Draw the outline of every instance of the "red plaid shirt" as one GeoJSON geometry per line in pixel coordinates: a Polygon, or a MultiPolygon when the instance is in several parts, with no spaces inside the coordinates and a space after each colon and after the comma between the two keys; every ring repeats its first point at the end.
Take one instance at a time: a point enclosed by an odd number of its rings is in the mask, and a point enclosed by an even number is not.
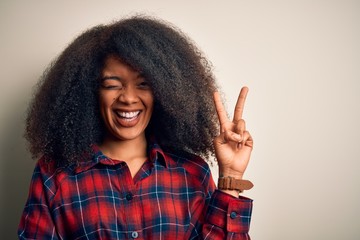
{"type": "Polygon", "coordinates": [[[39,160],[34,171],[31,183],[29,195],[19,226],[18,233],[20,239],[171,239],[250,239],[248,235],[252,206],[252,200],[242,197],[238,199],[216,190],[208,164],[197,156],[183,157],[164,152],[155,144],[150,147],[148,160],[133,179],[125,162],[113,160],[103,155],[96,146],[93,160],[75,167],[54,168],[54,162],[47,162],[43,159],[39,160]]]}

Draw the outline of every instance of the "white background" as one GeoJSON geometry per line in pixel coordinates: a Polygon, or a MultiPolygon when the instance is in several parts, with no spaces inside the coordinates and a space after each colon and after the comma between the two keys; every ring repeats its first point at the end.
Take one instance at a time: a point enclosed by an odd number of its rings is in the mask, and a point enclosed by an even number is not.
{"type": "Polygon", "coordinates": [[[240,87],[246,84],[250,89],[244,115],[247,125],[255,140],[254,152],[245,177],[254,181],[255,187],[244,194],[254,199],[254,208],[250,234],[254,240],[346,239],[351,240],[360,239],[360,163],[360,126],[360,1],[336,0],[309,0],[287,1],[283,0],[193,1],[153,1],[44,1],[37,0],[27,1],[0,0],[0,199],[0,239],[15,239],[17,227],[26,198],[34,163],[31,159],[22,136],[26,109],[32,93],[32,88],[48,63],[55,57],[82,31],[97,24],[106,23],[134,13],[145,13],[163,18],[177,25],[195,41],[214,65],[214,71],[226,97],[228,109],[231,115],[240,87]]]}

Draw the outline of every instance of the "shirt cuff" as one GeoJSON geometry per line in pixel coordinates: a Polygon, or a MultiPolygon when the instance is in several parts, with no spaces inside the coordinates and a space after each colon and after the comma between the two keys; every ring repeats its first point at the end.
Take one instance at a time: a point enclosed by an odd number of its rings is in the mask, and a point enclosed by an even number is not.
{"type": "Polygon", "coordinates": [[[248,198],[241,196],[238,199],[228,194],[222,192],[217,189],[213,194],[211,199],[209,205],[206,218],[206,222],[210,224],[215,225],[230,232],[239,233],[245,233],[249,232],[250,223],[252,210],[252,200],[248,198]]]}

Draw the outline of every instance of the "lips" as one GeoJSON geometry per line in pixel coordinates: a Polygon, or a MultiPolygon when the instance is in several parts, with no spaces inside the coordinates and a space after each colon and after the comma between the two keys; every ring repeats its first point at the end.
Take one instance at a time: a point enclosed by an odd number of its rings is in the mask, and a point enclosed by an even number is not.
{"type": "Polygon", "coordinates": [[[121,111],[117,110],[119,111],[115,111],[117,117],[117,121],[121,126],[126,127],[131,127],[135,126],[138,122],[141,111],[121,111]]]}

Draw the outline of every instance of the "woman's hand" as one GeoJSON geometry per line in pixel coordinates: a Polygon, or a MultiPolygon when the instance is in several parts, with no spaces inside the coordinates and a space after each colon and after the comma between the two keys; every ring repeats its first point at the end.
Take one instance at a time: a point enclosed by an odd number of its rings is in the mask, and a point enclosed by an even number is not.
{"type": "Polygon", "coordinates": [[[220,133],[214,140],[214,145],[216,157],[219,165],[219,176],[232,177],[239,179],[242,179],[244,173],[249,162],[251,153],[253,148],[253,140],[250,134],[246,129],[246,124],[242,117],[245,102],[248,91],[248,87],[243,87],[240,92],[235,108],[233,120],[231,122],[227,116],[227,115],[218,92],[214,92],[214,101],[220,124],[220,133]]]}

